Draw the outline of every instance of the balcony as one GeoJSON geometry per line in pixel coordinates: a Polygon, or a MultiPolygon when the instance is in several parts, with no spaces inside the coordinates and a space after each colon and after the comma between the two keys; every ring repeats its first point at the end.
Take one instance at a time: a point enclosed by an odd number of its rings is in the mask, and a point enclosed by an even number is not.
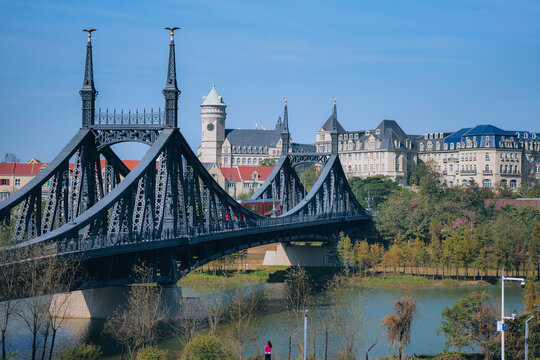
{"type": "Polygon", "coordinates": [[[460,170],[461,174],[470,175],[476,175],[477,171],[478,170],[470,169],[468,170],[460,170]]]}
{"type": "Polygon", "coordinates": [[[491,170],[483,170],[483,174],[486,175],[492,175],[493,173],[493,171],[491,170]]]}

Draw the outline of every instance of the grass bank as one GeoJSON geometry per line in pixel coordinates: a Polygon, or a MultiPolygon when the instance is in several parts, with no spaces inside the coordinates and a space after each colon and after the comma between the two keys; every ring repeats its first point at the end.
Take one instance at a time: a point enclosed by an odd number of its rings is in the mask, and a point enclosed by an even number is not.
{"type": "MultiPolygon", "coordinates": [[[[284,266],[266,266],[256,270],[240,271],[227,270],[215,271],[199,271],[190,273],[180,281],[180,283],[201,282],[268,282],[273,283],[285,281],[287,273],[290,267],[284,266]]],[[[357,273],[351,276],[351,283],[356,285],[375,286],[415,286],[419,287],[426,286],[464,286],[489,285],[489,282],[478,280],[474,281],[470,280],[443,279],[405,274],[391,274],[379,273],[372,277],[370,276],[366,277],[361,273],[357,273]]],[[[305,269],[313,280],[315,284],[324,284],[336,274],[342,270],[341,268],[325,267],[306,267],[305,269]]]]}
{"type": "Polygon", "coordinates": [[[426,286],[465,286],[486,285],[490,285],[488,282],[479,280],[475,281],[450,279],[433,279],[430,277],[425,277],[409,275],[386,275],[382,274],[374,277],[365,277],[358,275],[352,278],[351,280],[354,284],[370,286],[415,286],[419,287],[426,286]]]}

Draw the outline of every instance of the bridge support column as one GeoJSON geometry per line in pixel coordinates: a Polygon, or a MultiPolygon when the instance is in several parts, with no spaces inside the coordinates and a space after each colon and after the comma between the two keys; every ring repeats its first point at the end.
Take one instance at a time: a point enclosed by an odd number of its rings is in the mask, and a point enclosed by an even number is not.
{"type": "Polygon", "coordinates": [[[298,265],[303,266],[332,266],[336,265],[332,261],[332,251],[327,245],[317,246],[311,246],[307,245],[303,246],[288,246],[284,244],[278,244],[276,251],[267,251],[263,261],[263,265],[275,265],[294,266],[298,265]]]}
{"type": "MultiPolygon", "coordinates": [[[[107,319],[113,316],[118,312],[123,310],[123,306],[127,306],[127,300],[129,296],[130,286],[116,286],[110,287],[80,290],[61,294],[54,294],[52,304],[61,304],[67,301],[67,306],[63,306],[61,312],[57,315],[69,318],[100,319],[107,319]]],[[[161,297],[162,307],[166,312],[172,316],[177,316],[180,310],[180,298],[182,295],[182,289],[176,285],[172,285],[162,286],[162,293],[161,297]]]]}

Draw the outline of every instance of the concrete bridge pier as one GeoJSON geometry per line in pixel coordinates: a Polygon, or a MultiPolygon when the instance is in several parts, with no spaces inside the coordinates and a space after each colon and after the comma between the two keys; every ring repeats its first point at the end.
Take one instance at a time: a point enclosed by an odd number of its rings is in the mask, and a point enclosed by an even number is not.
{"type": "MultiPolygon", "coordinates": [[[[112,317],[117,313],[122,311],[127,304],[131,286],[113,286],[100,288],[79,290],[67,293],[53,295],[51,306],[52,309],[60,309],[57,315],[69,318],[100,319],[107,319],[112,317]]],[[[179,299],[182,295],[182,289],[175,284],[162,287],[161,302],[161,306],[172,316],[178,315],[180,308],[180,303],[179,299]]]]}
{"type": "Polygon", "coordinates": [[[267,251],[263,261],[263,265],[306,266],[331,266],[335,265],[332,258],[332,249],[327,245],[314,246],[308,245],[297,246],[297,245],[278,244],[276,251],[267,251]]]}

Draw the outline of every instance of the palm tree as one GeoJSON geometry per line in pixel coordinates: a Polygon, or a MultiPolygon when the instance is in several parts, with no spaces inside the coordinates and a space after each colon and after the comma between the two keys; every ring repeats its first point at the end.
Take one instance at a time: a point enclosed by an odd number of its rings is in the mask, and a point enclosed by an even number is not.
{"type": "Polygon", "coordinates": [[[416,303],[412,298],[409,297],[395,301],[394,308],[396,313],[388,315],[382,321],[381,326],[385,326],[388,328],[387,332],[387,336],[390,343],[393,344],[397,341],[399,345],[399,360],[403,359],[403,349],[405,345],[410,344],[410,330],[412,321],[416,312],[416,303]]]}

